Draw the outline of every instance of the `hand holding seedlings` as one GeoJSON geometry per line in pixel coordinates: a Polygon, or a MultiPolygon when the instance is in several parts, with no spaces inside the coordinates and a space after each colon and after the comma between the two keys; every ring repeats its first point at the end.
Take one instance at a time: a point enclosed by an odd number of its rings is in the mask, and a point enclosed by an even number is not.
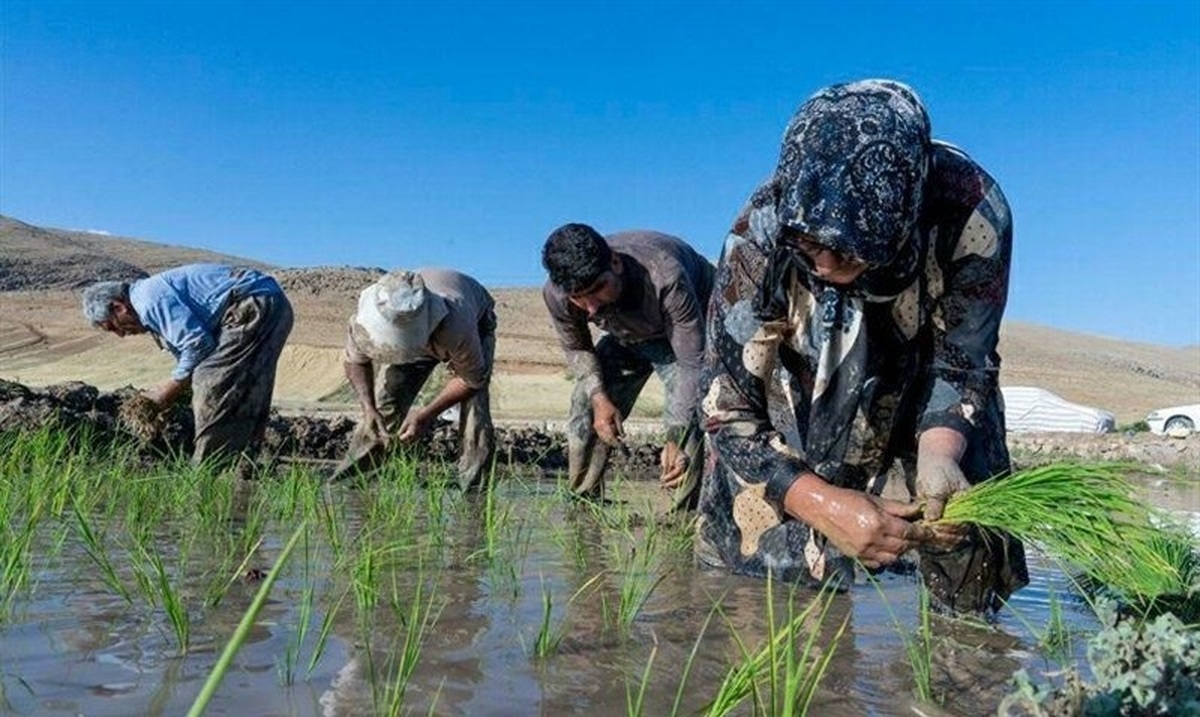
{"type": "Polygon", "coordinates": [[[428,433],[436,416],[428,414],[424,409],[411,409],[400,427],[399,440],[404,443],[410,443],[422,437],[428,433]]]}
{"type": "Polygon", "coordinates": [[[365,432],[386,447],[390,444],[390,433],[387,427],[386,422],[381,413],[373,407],[364,411],[363,424],[365,432]]]}
{"type": "Polygon", "coordinates": [[[784,497],[784,508],[791,515],[803,521],[826,537],[845,555],[859,559],[868,568],[878,567],[892,562],[917,544],[927,531],[912,521],[920,513],[920,506],[879,498],[863,492],[831,485],[814,473],[804,473],[793,482],[784,497]]]}
{"type": "Polygon", "coordinates": [[[951,496],[971,488],[958,463],[966,449],[966,441],[962,435],[951,429],[938,427],[929,429],[920,436],[917,463],[916,488],[918,503],[923,506],[923,516],[930,521],[935,521],[942,517],[946,502],[951,496]]]}
{"type": "Polygon", "coordinates": [[[593,426],[599,438],[605,443],[611,446],[616,446],[624,437],[621,414],[617,408],[603,391],[598,391],[591,399],[593,410],[593,426]]]}
{"type": "Polygon", "coordinates": [[[688,467],[688,457],[679,444],[674,441],[666,441],[660,454],[660,486],[665,489],[674,489],[683,481],[688,467]]]}

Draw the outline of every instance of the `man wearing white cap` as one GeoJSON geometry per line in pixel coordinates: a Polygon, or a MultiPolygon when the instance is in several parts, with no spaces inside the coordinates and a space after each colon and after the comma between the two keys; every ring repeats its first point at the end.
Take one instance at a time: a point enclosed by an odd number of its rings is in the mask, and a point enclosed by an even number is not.
{"type": "Polygon", "coordinates": [[[488,391],[494,359],[496,326],[493,299],[483,286],[469,276],[445,268],[390,272],[362,291],[356,313],[351,317],[344,357],[344,370],[359,399],[363,416],[352,438],[350,450],[333,475],[336,480],[353,471],[374,468],[395,435],[403,444],[415,441],[430,431],[438,415],[453,406],[460,405],[459,430],[462,451],[457,465],[460,489],[478,488],[492,462],[494,439],[488,391]],[[409,409],[437,364],[446,363],[453,374],[438,395],[423,407],[409,409]],[[376,371],[382,365],[383,377],[377,402],[374,388],[376,371]]]}

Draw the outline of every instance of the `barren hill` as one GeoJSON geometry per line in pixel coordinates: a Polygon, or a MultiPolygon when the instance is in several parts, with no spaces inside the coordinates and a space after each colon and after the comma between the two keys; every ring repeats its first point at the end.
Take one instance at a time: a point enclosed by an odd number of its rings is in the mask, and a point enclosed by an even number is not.
{"type": "MultiPolygon", "coordinates": [[[[261,263],[195,250],[79,232],[40,229],[11,219],[0,219],[0,377],[37,386],[74,379],[109,389],[128,384],[149,385],[163,380],[173,362],[146,337],[119,339],[90,328],[82,319],[75,289],[93,280],[127,277],[197,260],[265,267],[278,277],[296,308],[297,320],[280,368],[276,397],[284,407],[311,409],[349,409],[340,355],[347,320],[361,290],[383,269],[346,267],[273,269],[261,263]]],[[[1122,424],[1138,420],[1155,407],[1200,402],[1200,347],[1175,348],[1121,341],[1009,321],[1001,329],[1002,384],[1042,386],[1070,400],[1111,410],[1122,424]]],[[[496,288],[490,288],[498,304],[498,363],[493,391],[494,413],[500,417],[545,420],[564,418],[569,388],[563,361],[538,288],[496,288]]],[[[661,389],[653,384],[637,410],[644,417],[654,417],[661,409],[661,389]]]]}
{"type": "Polygon", "coordinates": [[[270,268],[263,263],[208,251],[160,244],[93,232],[42,228],[0,215],[0,291],[79,288],[97,280],[144,276],[178,264],[201,262],[235,264],[260,268],[270,268]]]}

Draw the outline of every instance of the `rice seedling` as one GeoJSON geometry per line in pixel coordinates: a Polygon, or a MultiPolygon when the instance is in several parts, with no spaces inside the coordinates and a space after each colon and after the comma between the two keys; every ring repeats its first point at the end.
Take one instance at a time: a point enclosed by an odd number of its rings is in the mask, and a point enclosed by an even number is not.
{"type": "Polygon", "coordinates": [[[1124,477],[1127,467],[1115,464],[1056,464],[1026,470],[998,480],[988,480],[950,498],[940,523],[970,523],[986,528],[1006,531],[1027,542],[1042,546],[1051,556],[1112,590],[1126,600],[1149,599],[1186,592],[1179,567],[1164,549],[1161,537],[1166,521],[1135,496],[1132,486],[1124,477]]]}
{"type": "Polygon", "coordinates": [[[31,575],[30,550],[37,526],[36,514],[29,517],[17,528],[10,528],[7,521],[0,525],[0,623],[7,621],[11,613],[13,605],[24,587],[28,584],[31,575]]]}
{"type": "Polygon", "coordinates": [[[367,673],[376,713],[391,716],[401,714],[410,681],[419,661],[425,638],[440,616],[442,606],[437,599],[435,586],[426,582],[423,566],[417,573],[411,593],[405,594],[394,581],[390,604],[403,629],[396,637],[387,652],[388,658],[385,665],[376,665],[371,642],[375,627],[364,624],[362,628],[367,673]],[[382,681],[380,672],[388,673],[388,677],[382,681]]]}
{"type": "Polygon", "coordinates": [[[911,631],[900,621],[885,593],[882,584],[867,572],[870,581],[874,586],[897,633],[900,637],[912,672],[914,687],[914,695],[923,702],[929,703],[933,702],[932,682],[932,666],[933,636],[931,626],[931,614],[930,591],[923,585],[919,586],[917,592],[918,596],[917,627],[911,631]]]}
{"type": "Polygon", "coordinates": [[[828,586],[822,589],[802,611],[795,612],[795,589],[789,591],[787,620],[781,625],[776,623],[772,581],[767,579],[767,621],[769,633],[764,645],[752,654],[734,630],[733,636],[743,657],[742,661],[729,669],[714,698],[701,710],[707,717],[722,717],[737,711],[746,700],[753,700],[753,714],[795,717],[807,714],[818,686],[825,674],[850,618],[845,618],[826,646],[817,644],[830,608],[836,595],[836,590],[828,586]],[[765,693],[761,684],[767,682],[765,693]]]}
{"type": "Polygon", "coordinates": [[[632,533],[627,534],[624,540],[610,543],[616,570],[620,577],[615,618],[616,625],[622,634],[627,634],[654,592],[667,576],[667,572],[662,569],[657,530],[647,529],[640,544],[632,533]]]}
{"type": "Polygon", "coordinates": [[[244,643],[277,578],[295,546],[306,530],[306,523],[301,523],[294,532],[278,558],[260,586],[252,602],[230,638],[188,712],[186,717],[198,717],[203,713],[232,662],[233,658],[244,643]]]}
{"type": "MultiPolygon", "coordinates": [[[[249,547],[238,565],[230,570],[223,570],[230,564],[223,560],[216,580],[206,589],[204,604],[209,608],[215,608],[221,603],[234,583],[247,574],[248,567],[261,546],[264,538],[260,537],[256,543],[249,547]]],[[[237,553],[225,553],[231,557],[237,553]]]]}
{"type": "Polygon", "coordinates": [[[695,660],[700,651],[700,647],[714,616],[719,612],[722,599],[716,600],[708,612],[704,621],[701,625],[696,638],[680,673],[678,685],[670,714],[673,717],[680,712],[682,701],[695,660]]]}
{"type": "Polygon", "coordinates": [[[1049,659],[1061,663],[1065,663],[1074,660],[1073,639],[1073,633],[1066,621],[1061,602],[1056,593],[1051,593],[1048,606],[1049,613],[1046,625],[1038,641],[1040,647],[1049,659]]]}
{"type": "Polygon", "coordinates": [[[142,571],[148,569],[153,572],[149,577],[150,588],[161,604],[175,637],[181,654],[186,654],[190,646],[190,617],[182,594],[172,583],[171,578],[158,553],[143,546],[138,546],[141,551],[142,571]]]}
{"type": "Polygon", "coordinates": [[[332,631],[336,618],[340,611],[346,597],[351,592],[348,586],[341,594],[337,600],[325,614],[322,620],[307,667],[306,676],[310,678],[318,663],[323,655],[328,642],[328,638],[332,631]]]}
{"type": "Polygon", "coordinates": [[[543,575],[541,579],[542,603],[542,618],[538,632],[533,645],[533,655],[539,659],[543,659],[557,652],[559,646],[564,636],[565,626],[565,621],[560,621],[557,626],[552,624],[553,607],[551,591],[547,587],[543,575]]]}
{"type": "Polygon", "coordinates": [[[638,684],[636,695],[627,681],[625,685],[626,697],[626,717],[641,717],[644,713],[644,700],[651,672],[658,650],[658,643],[657,636],[652,633],[653,641],[650,653],[638,684]]]}
{"type": "Polygon", "coordinates": [[[311,576],[312,554],[308,535],[306,531],[304,538],[303,584],[299,604],[295,630],[288,642],[277,666],[282,685],[289,686],[295,683],[295,671],[311,622],[315,599],[315,586],[311,576]]]}
{"type": "Polygon", "coordinates": [[[98,570],[101,578],[107,587],[117,594],[128,603],[132,605],[132,595],[118,575],[114,566],[111,561],[105,548],[103,539],[95,534],[77,499],[73,506],[76,519],[77,532],[82,542],[84,550],[98,570]]]}

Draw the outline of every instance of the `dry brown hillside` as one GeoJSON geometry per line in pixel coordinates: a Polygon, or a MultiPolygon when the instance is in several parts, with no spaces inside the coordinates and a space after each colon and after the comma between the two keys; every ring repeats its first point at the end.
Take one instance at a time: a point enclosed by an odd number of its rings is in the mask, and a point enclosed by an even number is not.
{"type": "Polygon", "coordinates": [[[0,291],[77,288],[98,280],[141,276],[183,263],[232,263],[259,268],[269,268],[265,263],[202,250],[171,246],[92,232],[42,228],[0,215],[0,291]]]}
{"type": "MultiPolygon", "coordinates": [[[[147,385],[163,379],[172,362],[145,337],[118,339],[84,325],[73,288],[99,278],[115,278],[194,261],[252,262],[200,251],[82,233],[40,229],[5,218],[0,221],[0,377],[38,386],[73,379],[110,389],[128,384],[147,385]]],[[[1010,321],[1002,327],[1002,384],[1043,386],[1070,400],[1111,410],[1122,424],[1140,419],[1152,408],[1200,401],[1200,347],[1175,348],[1120,341],[1010,321]]],[[[381,269],[338,267],[332,268],[273,270],[296,307],[296,325],[282,361],[276,396],[286,408],[347,408],[340,356],[346,321],[360,291],[381,269]]],[[[562,359],[537,288],[492,288],[499,318],[498,363],[493,393],[496,415],[510,418],[559,419],[564,415],[569,387],[562,359]]],[[[661,409],[661,390],[653,385],[639,409],[643,416],[654,416],[661,409]]]]}

